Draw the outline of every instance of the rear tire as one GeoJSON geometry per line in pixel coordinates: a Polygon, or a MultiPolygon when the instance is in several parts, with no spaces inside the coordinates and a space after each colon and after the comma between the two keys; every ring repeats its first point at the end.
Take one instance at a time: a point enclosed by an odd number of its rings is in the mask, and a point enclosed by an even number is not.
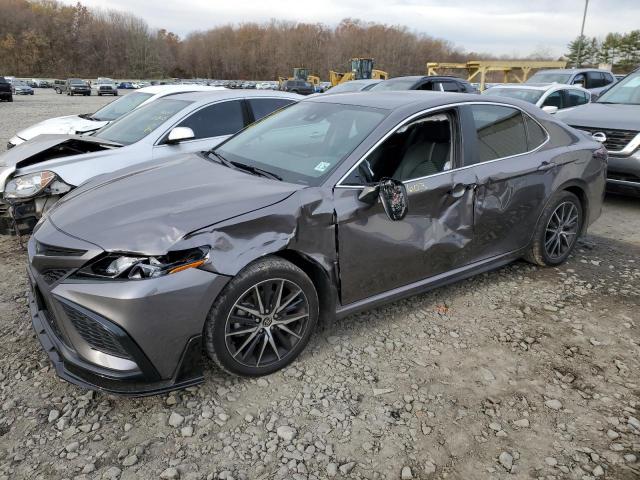
{"type": "Polygon", "coordinates": [[[535,230],[533,240],[525,257],[526,261],[542,266],[556,266],[564,263],[575,247],[583,225],[583,207],[577,196],[569,191],[563,190],[554,194],[543,211],[541,215],[535,230]]]}
{"type": "Polygon", "coordinates": [[[316,326],[319,313],[319,304],[316,290],[310,279],[300,268],[285,260],[268,256],[249,265],[228,283],[215,301],[208,315],[204,329],[205,348],[209,357],[222,369],[231,374],[254,377],[269,374],[281,369],[292,362],[306,346],[316,326]]]}

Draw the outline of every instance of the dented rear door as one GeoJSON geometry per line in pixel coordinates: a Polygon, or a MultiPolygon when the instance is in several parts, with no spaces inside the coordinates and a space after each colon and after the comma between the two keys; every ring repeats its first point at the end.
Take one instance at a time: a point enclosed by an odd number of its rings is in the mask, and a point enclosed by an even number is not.
{"type": "MultiPolygon", "coordinates": [[[[527,246],[531,240],[538,217],[550,191],[556,172],[553,150],[538,148],[533,151],[483,161],[479,156],[483,150],[496,148],[496,145],[488,146],[477,135],[470,109],[480,105],[471,105],[462,109],[462,118],[467,133],[465,141],[469,146],[473,145],[473,155],[465,159],[469,164],[465,169],[475,177],[474,242],[472,253],[475,260],[482,260],[516,251],[527,246]]],[[[493,128],[495,133],[493,140],[508,143],[514,142],[514,131],[507,125],[496,124],[493,128]]],[[[506,149],[516,149],[511,144],[506,149]]],[[[482,104],[483,109],[491,104],[482,104]]]]}

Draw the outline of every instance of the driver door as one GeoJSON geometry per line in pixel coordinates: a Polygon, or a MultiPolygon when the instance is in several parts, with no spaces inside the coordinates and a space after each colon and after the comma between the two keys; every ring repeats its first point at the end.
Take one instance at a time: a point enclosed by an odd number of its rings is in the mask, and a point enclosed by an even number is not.
{"type": "Polygon", "coordinates": [[[474,187],[472,173],[468,170],[457,170],[464,152],[457,109],[449,109],[412,120],[398,129],[364,158],[334,189],[342,304],[346,305],[384,292],[435,277],[470,262],[473,236],[474,187]],[[408,197],[408,213],[404,219],[394,222],[388,217],[380,200],[371,205],[358,200],[364,184],[370,185],[389,177],[404,182],[408,197]]]}

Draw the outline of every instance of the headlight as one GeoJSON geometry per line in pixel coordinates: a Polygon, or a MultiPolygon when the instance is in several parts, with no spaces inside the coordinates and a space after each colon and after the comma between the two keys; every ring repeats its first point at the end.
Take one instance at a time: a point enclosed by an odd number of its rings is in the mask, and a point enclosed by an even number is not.
{"type": "Polygon", "coordinates": [[[202,266],[208,259],[209,247],[204,246],[186,250],[172,251],[165,255],[153,257],[149,256],[141,256],[133,254],[110,254],[85,267],[78,271],[77,276],[107,279],[139,279],[154,278],[202,266]]]}
{"type": "Polygon", "coordinates": [[[17,198],[26,198],[31,197],[39,193],[51,183],[55,180],[56,176],[53,172],[47,171],[42,171],[13,178],[6,184],[4,192],[4,197],[8,199],[17,198]]]}

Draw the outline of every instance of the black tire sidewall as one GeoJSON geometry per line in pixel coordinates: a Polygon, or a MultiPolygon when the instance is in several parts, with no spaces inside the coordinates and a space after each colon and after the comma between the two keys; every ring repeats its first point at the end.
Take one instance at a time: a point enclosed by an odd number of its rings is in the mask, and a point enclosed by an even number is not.
{"type": "Polygon", "coordinates": [[[205,344],[208,355],[225,370],[230,373],[243,376],[256,377],[270,374],[283,368],[293,362],[305,348],[316,327],[319,314],[319,304],[316,289],[307,275],[299,268],[287,261],[274,258],[252,264],[230,281],[218,297],[210,311],[205,326],[205,344]],[[225,340],[225,331],[226,321],[231,309],[240,296],[254,285],[267,280],[280,278],[291,281],[301,288],[308,301],[309,313],[306,329],[301,339],[292,350],[283,359],[268,366],[257,368],[244,365],[237,362],[228,351],[225,340]]]}
{"type": "Polygon", "coordinates": [[[540,254],[546,265],[553,266],[563,264],[573,251],[577,243],[578,238],[581,234],[584,220],[584,213],[582,205],[580,201],[576,195],[567,191],[563,191],[545,210],[544,218],[541,219],[541,223],[538,234],[540,235],[539,242],[541,249],[540,254]],[[552,258],[547,254],[546,247],[544,249],[546,228],[553,213],[559,205],[568,201],[573,203],[578,211],[578,225],[577,234],[570,249],[563,255],[557,258],[552,258]]]}

